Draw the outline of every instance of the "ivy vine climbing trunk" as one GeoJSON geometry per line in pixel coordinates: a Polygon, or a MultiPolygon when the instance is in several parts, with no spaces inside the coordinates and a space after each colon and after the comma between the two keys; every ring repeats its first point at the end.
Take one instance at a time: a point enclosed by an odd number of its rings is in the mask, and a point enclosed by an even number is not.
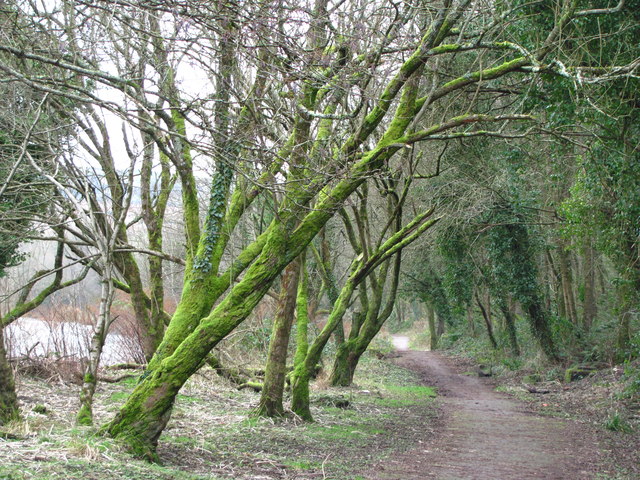
{"type": "Polygon", "coordinates": [[[509,306],[509,302],[504,293],[503,293],[497,297],[498,307],[503,315],[510,345],[511,351],[514,356],[520,356],[520,349],[517,337],[517,333],[514,314],[509,306]]]}
{"type": "MultiPolygon", "coordinates": [[[[270,150],[267,156],[287,159],[273,187],[279,192],[272,222],[254,243],[229,262],[240,262],[241,269],[233,267],[229,276],[217,275],[215,266],[226,244],[227,225],[237,223],[236,207],[247,202],[234,203],[237,190],[228,190],[223,202],[217,204],[222,189],[213,188],[208,214],[215,213],[218,240],[213,244],[207,240],[211,232],[206,225],[200,237],[192,268],[188,265],[180,308],[182,317],[176,313],[161,345],[141,380],[114,419],[102,431],[126,442],[137,453],[153,458],[158,440],[169,419],[176,396],[184,384],[197,370],[214,347],[247,318],[285,267],[303,251],[326,223],[355,191],[373,176],[385,183],[388,179],[389,163],[399,151],[407,152],[418,142],[454,137],[485,135],[492,132],[474,129],[479,124],[531,118],[520,114],[494,115],[471,113],[419,122],[433,103],[468,87],[537,65],[555,46],[575,7],[573,3],[559,14],[557,23],[540,48],[530,55],[506,41],[487,45],[463,44],[443,45],[444,40],[451,38],[452,29],[468,10],[469,0],[443,3],[413,41],[414,49],[394,66],[392,76],[372,82],[370,73],[383,66],[388,71],[387,59],[393,62],[395,51],[387,56],[388,45],[374,45],[370,52],[352,54],[340,35],[328,39],[321,50],[305,51],[300,63],[292,57],[295,66],[286,76],[293,87],[283,95],[276,88],[272,97],[278,111],[281,98],[296,98],[295,103],[287,103],[287,119],[277,125],[287,132],[272,132],[268,120],[263,126],[269,143],[297,137],[291,127],[313,122],[310,139],[332,133],[320,127],[323,120],[346,120],[334,133],[342,142],[305,158],[302,164],[289,162],[291,155],[277,155],[270,150]],[[502,55],[487,68],[462,72],[459,76],[434,87],[428,95],[418,98],[416,88],[427,63],[434,57],[477,48],[515,50],[517,57],[504,61],[502,55]],[[360,87],[373,90],[362,108],[344,116],[335,114],[330,108],[345,109],[339,92],[360,87]],[[345,87],[341,84],[342,70],[351,60],[355,68],[345,87]],[[218,285],[227,288],[239,270],[245,273],[223,297],[218,285]]],[[[356,357],[362,354],[386,317],[389,303],[366,318],[361,328],[362,338],[354,351],[356,357]]],[[[382,252],[373,262],[373,255],[358,260],[374,269],[400,252],[404,241],[382,252]]],[[[315,17],[307,11],[301,13],[322,24],[325,32],[333,32],[326,14],[315,17]]],[[[390,26],[383,43],[401,26],[399,21],[390,26]]],[[[394,260],[392,281],[397,284],[399,258],[394,260]]],[[[177,142],[184,140],[187,131],[182,128],[182,134],[168,133],[177,142]]],[[[178,117],[182,109],[178,103],[171,111],[178,117]]],[[[327,1],[317,0],[316,7],[326,5],[327,1]]],[[[413,226],[416,230],[425,226],[424,221],[413,226]]]]}

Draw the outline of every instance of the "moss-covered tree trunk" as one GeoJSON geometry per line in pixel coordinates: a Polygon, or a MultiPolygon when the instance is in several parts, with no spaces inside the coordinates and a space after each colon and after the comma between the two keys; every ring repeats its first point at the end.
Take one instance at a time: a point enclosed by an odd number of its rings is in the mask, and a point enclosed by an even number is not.
{"type": "MultiPolygon", "coordinates": [[[[459,116],[412,134],[405,133],[408,124],[431,102],[479,81],[499,77],[530,63],[529,58],[518,58],[502,65],[456,79],[444,85],[433,94],[418,101],[403,103],[390,120],[387,114],[408,82],[433,55],[433,49],[443,41],[466,9],[464,3],[447,5],[440,9],[423,37],[416,41],[417,47],[385,86],[376,103],[362,118],[341,147],[335,149],[319,168],[309,168],[302,182],[290,182],[285,185],[284,199],[258,250],[259,254],[243,276],[209,314],[191,324],[172,340],[171,348],[161,353],[162,345],[145,374],[113,421],[104,427],[103,431],[126,442],[135,452],[154,458],[157,441],[169,418],[176,395],[189,377],[195,373],[211,350],[249,315],[287,264],[297,257],[325,224],[363,182],[384,165],[401,149],[452,129],[469,127],[471,123],[501,121],[506,118],[472,114],[459,116]],[[372,149],[362,148],[376,130],[380,139],[372,149]],[[308,208],[314,197],[318,199],[312,210],[308,208]],[[383,133],[378,128],[384,120],[386,128],[383,133]]],[[[402,246],[386,251],[372,269],[397,252],[402,246]]],[[[206,288],[189,300],[201,302],[211,294],[206,288]]],[[[321,77],[312,75],[314,83],[321,77]]],[[[303,111],[295,115],[308,115],[303,111]]]]}
{"type": "Polygon", "coordinates": [[[19,408],[12,369],[8,359],[4,343],[3,328],[0,326],[0,426],[9,422],[20,418],[19,408]]]}
{"type": "MultiPolygon", "coordinates": [[[[292,411],[304,419],[311,420],[311,415],[309,405],[309,384],[312,372],[320,360],[324,348],[335,330],[342,323],[342,319],[349,305],[352,296],[358,283],[357,276],[361,263],[355,260],[352,264],[351,274],[341,291],[333,306],[327,322],[312,344],[307,350],[303,359],[301,352],[305,346],[299,347],[296,357],[296,364],[291,376],[292,394],[292,411]]],[[[345,342],[342,342],[338,350],[344,346],[345,342]]],[[[303,317],[302,322],[307,321],[303,317]]]]}
{"type": "Polygon", "coordinates": [[[296,301],[297,321],[296,352],[294,358],[294,368],[291,377],[292,390],[291,401],[291,410],[302,419],[306,421],[312,421],[313,419],[310,408],[310,403],[309,382],[311,373],[305,364],[309,349],[308,336],[308,326],[309,322],[308,307],[308,276],[306,268],[305,254],[303,252],[301,263],[301,268],[296,301]]]}
{"type": "MultiPolygon", "coordinates": [[[[372,281],[374,287],[371,291],[372,295],[368,302],[366,315],[363,323],[356,328],[352,328],[348,339],[337,352],[330,379],[331,386],[349,386],[353,381],[355,371],[360,359],[393,311],[398,288],[401,262],[401,250],[398,250],[393,262],[393,269],[391,275],[391,283],[385,305],[383,309],[383,294],[391,259],[385,262],[380,270],[380,282],[372,281]]],[[[424,225],[429,225],[430,221],[424,225]]]]}
{"type": "MultiPolygon", "coordinates": [[[[362,273],[367,275],[371,289],[367,294],[365,289],[366,301],[362,302],[363,314],[354,314],[349,338],[337,350],[330,378],[330,384],[336,386],[347,386],[352,383],[354,374],[360,359],[393,311],[398,289],[401,263],[401,253],[404,247],[411,243],[436,223],[438,219],[424,221],[433,213],[433,209],[416,216],[406,227],[401,227],[401,209],[393,208],[399,215],[394,219],[395,227],[395,233],[374,252],[370,253],[370,257],[366,263],[371,266],[362,273]],[[373,271],[376,266],[381,266],[378,275],[373,275],[373,271]],[[384,298],[385,286],[389,282],[386,300],[384,298]],[[383,307],[383,300],[387,301],[383,307]]],[[[365,281],[359,282],[361,287],[366,286],[365,281]]],[[[359,280],[365,280],[364,276],[359,280]]]]}
{"type": "Polygon", "coordinates": [[[356,345],[355,340],[348,340],[337,350],[329,381],[332,386],[347,386],[351,385],[359,357],[355,352],[356,345]]]}
{"type": "Polygon", "coordinates": [[[259,404],[255,411],[256,416],[279,417],[284,415],[283,397],[286,372],[286,365],[289,340],[296,306],[300,265],[300,261],[294,261],[287,266],[282,274],[280,291],[269,346],[265,372],[265,376],[259,404]]]}

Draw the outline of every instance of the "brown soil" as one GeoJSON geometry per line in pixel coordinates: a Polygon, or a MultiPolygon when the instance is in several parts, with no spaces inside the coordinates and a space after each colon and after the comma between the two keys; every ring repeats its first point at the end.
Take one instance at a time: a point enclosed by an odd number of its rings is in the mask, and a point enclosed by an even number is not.
{"type": "Polygon", "coordinates": [[[405,351],[398,354],[397,363],[420,373],[425,383],[438,389],[443,414],[441,418],[442,426],[435,438],[430,434],[418,448],[374,466],[365,478],[379,480],[400,479],[404,480],[434,478],[441,480],[450,479],[573,479],[591,479],[606,472],[606,460],[595,431],[576,420],[552,418],[532,412],[526,405],[495,392],[487,379],[457,372],[451,360],[436,352],[405,351]]]}

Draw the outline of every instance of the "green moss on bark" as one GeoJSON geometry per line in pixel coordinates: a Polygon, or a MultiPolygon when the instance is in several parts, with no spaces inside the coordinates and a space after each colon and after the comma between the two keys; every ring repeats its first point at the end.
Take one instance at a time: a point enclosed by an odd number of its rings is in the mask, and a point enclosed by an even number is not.
{"type": "Polygon", "coordinates": [[[292,391],[291,404],[292,411],[305,421],[314,421],[310,409],[310,394],[309,389],[310,373],[305,363],[309,348],[308,339],[308,277],[306,269],[305,254],[303,254],[301,265],[301,276],[298,287],[296,304],[297,316],[297,325],[296,352],[294,358],[294,370],[291,376],[292,391]]]}
{"type": "Polygon", "coordinates": [[[90,405],[82,404],[76,417],[76,423],[81,426],[93,426],[93,414],[90,405]]]}

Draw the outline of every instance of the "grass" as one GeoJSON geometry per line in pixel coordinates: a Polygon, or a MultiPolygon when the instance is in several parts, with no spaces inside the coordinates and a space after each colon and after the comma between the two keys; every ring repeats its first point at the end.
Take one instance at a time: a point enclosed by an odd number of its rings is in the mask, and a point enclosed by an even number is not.
{"type": "Polygon", "coordinates": [[[633,430],[632,426],[621,416],[619,412],[613,412],[607,419],[605,423],[605,427],[607,430],[624,433],[631,433],[633,430]]]}
{"type": "Polygon", "coordinates": [[[133,459],[121,446],[108,438],[96,436],[97,427],[109,419],[135,385],[135,380],[100,386],[95,398],[96,428],[75,427],[74,420],[78,392],[76,387],[60,385],[51,386],[35,380],[20,379],[21,393],[33,399],[33,404],[24,404],[25,420],[12,428],[19,437],[17,441],[0,441],[0,480],[52,479],[88,480],[161,479],[191,480],[251,477],[284,478],[316,477],[339,480],[357,480],[371,465],[373,451],[376,461],[408,447],[424,436],[435,410],[433,404],[434,390],[421,385],[418,377],[411,372],[370,356],[364,356],[355,379],[355,386],[348,388],[315,388],[312,392],[312,412],[316,422],[306,423],[292,417],[276,420],[251,417],[250,413],[257,403],[259,396],[251,391],[237,391],[234,387],[207,370],[191,379],[178,396],[172,419],[160,440],[158,452],[164,465],[153,465],[133,459]],[[34,406],[44,401],[50,414],[44,416],[31,411],[34,406]]]}
{"type": "Polygon", "coordinates": [[[422,386],[400,386],[395,385],[387,387],[388,396],[382,399],[378,402],[380,405],[394,407],[408,407],[416,404],[426,399],[436,397],[436,392],[432,387],[422,386]]]}
{"type": "Polygon", "coordinates": [[[0,466],[0,480],[25,480],[29,479],[48,480],[61,479],[76,480],[99,480],[108,478],[115,480],[145,480],[149,479],[162,480],[212,480],[216,477],[192,474],[180,470],[159,466],[146,464],[136,461],[123,462],[119,461],[109,462],[104,460],[96,469],[96,462],[89,460],[73,459],[65,461],[48,461],[43,458],[38,464],[24,465],[6,465],[0,466]]]}

